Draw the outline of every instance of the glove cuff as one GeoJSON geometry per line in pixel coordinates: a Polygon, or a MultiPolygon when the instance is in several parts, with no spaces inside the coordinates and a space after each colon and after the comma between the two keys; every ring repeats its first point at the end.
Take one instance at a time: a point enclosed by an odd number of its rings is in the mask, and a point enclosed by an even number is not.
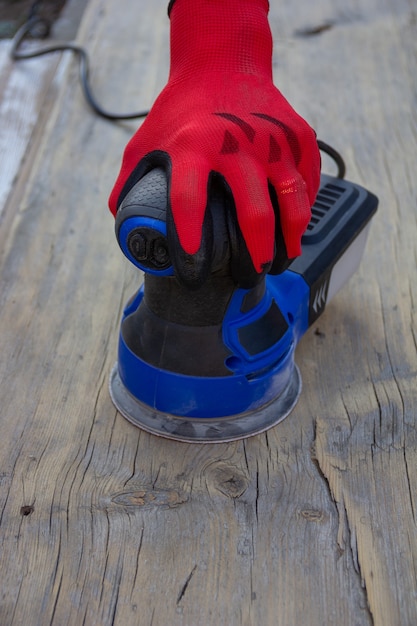
{"type": "Polygon", "coordinates": [[[170,50],[171,56],[170,79],[179,79],[193,75],[195,80],[199,72],[242,73],[260,75],[272,80],[272,37],[268,21],[269,1],[264,0],[171,0],[168,8],[171,24],[170,50]]]}
{"type": "MultiPolygon", "coordinates": [[[[167,11],[168,12],[168,16],[170,16],[172,8],[176,0],[170,0],[167,11]]],[[[269,11],[269,0],[265,0],[264,4],[268,5],[267,6],[267,11],[269,11]]],[[[192,3],[193,5],[193,9],[194,7],[194,3],[192,3]]]]}

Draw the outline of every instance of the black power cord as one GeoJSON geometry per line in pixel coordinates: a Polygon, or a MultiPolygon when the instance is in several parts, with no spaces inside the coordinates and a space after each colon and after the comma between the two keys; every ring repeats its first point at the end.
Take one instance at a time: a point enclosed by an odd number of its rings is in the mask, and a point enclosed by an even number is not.
{"type": "Polygon", "coordinates": [[[77,55],[79,60],[79,71],[80,81],[84,96],[88,104],[97,115],[111,121],[118,121],[136,119],[147,115],[149,111],[142,111],[124,114],[118,114],[107,111],[101,107],[94,96],[90,85],[89,76],[89,59],[88,54],[84,48],[70,43],[56,44],[51,46],[47,46],[30,52],[20,52],[19,49],[24,39],[29,35],[38,36],[44,32],[49,34],[49,24],[40,17],[32,15],[21,27],[16,33],[12,41],[12,46],[10,55],[13,60],[25,60],[57,52],[70,51],[77,55]]]}
{"type": "Polygon", "coordinates": [[[346,171],[346,166],[344,161],[342,157],[339,152],[337,152],[334,148],[323,141],[318,139],[317,142],[320,151],[324,152],[330,156],[336,164],[338,169],[337,176],[338,178],[343,179],[345,175],[346,171]]]}
{"type": "MultiPolygon", "coordinates": [[[[111,121],[118,121],[129,120],[146,117],[149,111],[142,111],[124,114],[115,113],[107,111],[98,103],[91,89],[89,77],[89,59],[87,51],[80,46],[69,43],[58,44],[44,47],[30,52],[21,52],[19,49],[23,41],[30,35],[39,38],[43,38],[48,36],[50,28],[48,22],[42,18],[36,15],[36,11],[38,2],[34,2],[28,19],[20,28],[16,33],[12,41],[12,45],[10,55],[13,60],[25,60],[57,52],[70,51],[77,55],[79,60],[79,74],[82,90],[87,103],[98,116],[111,121]]],[[[336,163],[338,170],[337,177],[343,179],[346,171],[346,167],[342,156],[332,147],[321,140],[317,140],[320,151],[327,153],[336,163]]]]}

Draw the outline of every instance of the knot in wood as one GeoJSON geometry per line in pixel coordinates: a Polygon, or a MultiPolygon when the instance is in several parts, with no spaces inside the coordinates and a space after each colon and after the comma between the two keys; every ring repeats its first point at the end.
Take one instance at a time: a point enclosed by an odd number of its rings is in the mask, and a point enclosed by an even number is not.
{"type": "Polygon", "coordinates": [[[138,489],[113,495],[111,499],[114,504],[129,508],[136,508],[147,509],[156,507],[167,508],[176,508],[187,501],[187,497],[175,490],[156,489],[151,486],[145,486],[138,489]]]}
{"type": "Polygon", "coordinates": [[[248,486],[248,480],[245,474],[235,467],[227,464],[223,462],[219,462],[215,467],[211,469],[210,473],[213,481],[214,487],[224,495],[233,499],[240,498],[246,490],[248,486]]]}
{"type": "Polygon", "coordinates": [[[324,515],[323,511],[315,509],[305,509],[301,511],[301,516],[305,519],[310,522],[320,522],[324,519],[324,515]]]}
{"type": "Polygon", "coordinates": [[[31,515],[34,511],[34,506],[32,505],[23,505],[20,510],[20,514],[23,516],[27,516],[31,515]]]}

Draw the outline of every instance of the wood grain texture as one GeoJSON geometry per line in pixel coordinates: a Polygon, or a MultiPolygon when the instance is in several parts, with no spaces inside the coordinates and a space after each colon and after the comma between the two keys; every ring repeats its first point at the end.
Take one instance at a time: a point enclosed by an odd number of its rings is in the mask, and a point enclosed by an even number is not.
{"type": "MultiPolygon", "coordinates": [[[[36,143],[37,133],[45,120],[51,104],[51,99],[46,97],[46,93],[50,96],[57,87],[59,73],[57,73],[57,56],[32,59],[29,64],[17,64],[10,60],[11,41],[3,39],[0,43],[0,117],[1,121],[0,132],[0,155],[2,166],[0,170],[0,218],[10,194],[18,178],[25,166],[31,144],[36,143]]],[[[26,51],[40,46],[39,42],[26,44],[26,51]]]]}
{"type": "MultiPolygon", "coordinates": [[[[5,625],[259,625],[414,626],[417,622],[417,511],[416,198],[416,2],[368,0],[362,3],[301,0],[297,3],[271,3],[271,23],[275,40],[275,81],[298,111],[317,128],[319,136],[339,149],[347,160],[348,177],[377,193],[380,203],[360,269],[296,349],[303,380],[303,394],[292,415],[268,433],[240,442],[202,446],[178,443],[150,436],[133,427],[115,411],[108,394],[108,376],[115,360],[121,308],[142,279],[120,254],[105,203],[118,169],[123,148],[137,124],[110,124],[92,115],[81,98],[75,65],[70,64],[20,193],[10,197],[0,235],[1,272],[0,523],[0,624],[5,625]]],[[[168,25],[165,2],[90,0],[79,37],[91,52],[96,93],[109,110],[130,110],[149,106],[165,83],[168,69],[168,25]]],[[[332,164],[324,160],[324,170],[331,173],[332,164]]]]}

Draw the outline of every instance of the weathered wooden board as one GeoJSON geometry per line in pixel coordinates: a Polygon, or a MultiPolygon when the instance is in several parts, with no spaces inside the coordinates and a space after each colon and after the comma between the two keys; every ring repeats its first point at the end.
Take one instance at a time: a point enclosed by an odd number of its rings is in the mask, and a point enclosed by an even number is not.
{"type": "MultiPolygon", "coordinates": [[[[381,199],[361,268],[299,345],[296,356],[305,383],[301,400],[289,418],[269,432],[242,442],[204,446],[165,441],[137,430],[115,412],[106,387],[116,353],[121,308],[141,279],[118,251],[106,202],[119,166],[122,149],[136,127],[135,123],[112,125],[92,115],[81,98],[75,66],[69,66],[20,200],[12,197],[6,208],[8,228],[0,231],[1,276],[0,521],[0,623],[6,625],[275,624],[412,626],[417,623],[417,504],[416,205],[416,2],[365,0],[360,8],[355,2],[271,3],[271,24],[275,36],[275,79],[293,105],[316,127],[321,138],[337,147],[346,158],[349,178],[373,190],[381,199]]],[[[168,69],[168,25],[165,2],[90,0],[79,37],[93,54],[93,82],[100,98],[110,110],[127,110],[149,106],[165,82],[168,69]]]]}
{"type": "MultiPolygon", "coordinates": [[[[10,58],[11,40],[0,40],[0,157],[2,165],[0,169],[0,216],[1,216],[9,196],[20,174],[25,167],[31,144],[36,142],[52,102],[52,95],[58,87],[58,79],[59,75],[56,71],[59,58],[55,57],[45,57],[31,60],[29,64],[17,64],[12,62],[10,58]]],[[[26,50],[32,49],[40,43],[32,43],[26,46],[26,50]]]]}

